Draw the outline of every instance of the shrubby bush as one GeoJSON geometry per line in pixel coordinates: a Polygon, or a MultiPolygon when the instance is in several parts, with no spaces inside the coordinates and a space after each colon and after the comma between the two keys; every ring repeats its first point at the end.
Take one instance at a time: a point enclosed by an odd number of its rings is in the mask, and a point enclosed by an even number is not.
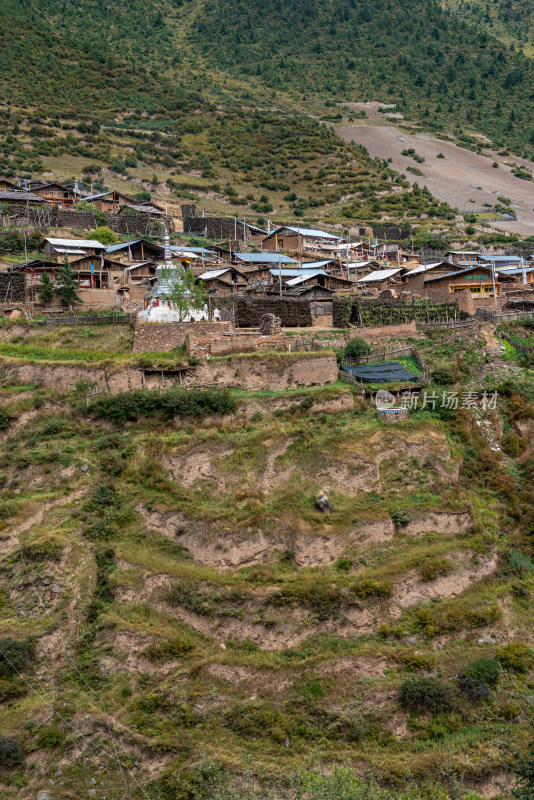
{"type": "Polygon", "coordinates": [[[436,714],[450,711],[453,707],[456,693],[454,687],[449,683],[437,678],[418,676],[414,675],[407,678],[399,688],[399,701],[402,706],[412,709],[424,709],[436,714]]]}
{"type": "Polygon", "coordinates": [[[12,738],[6,737],[0,734],[0,765],[13,766],[21,762],[23,758],[22,748],[19,740],[12,738]]]}
{"type": "Polygon", "coordinates": [[[371,346],[361,337],[356,336],[351,338],[347,344],[344,351],[344,356],[347,358],[355,358],[369,354],[371,351],[371,346]]]}
{"type": "Polygon", "coordinates": [[[132,392],[127,392],[112,396],[102,396],[91,403],[90,408],[91,413],[96,417],[110,420],[116,423],[137,419],[141,416],[160,416],[165,419],[169,419],[175,416],[201,416],[211,413],[232,413],[237,408],[237,403],[227,390],[190,390],[178,389],[165,392],[153,390],[140,390],[132,392]]]}
{"type": "Polygon", "coordinates": [[[0,650],[3,657],[0,656],[0,677],[12,676],[17,671],[21,671],[36,659],[36,647],[33,639],[17,639],[8,636],[0,638],[0,650]]]}

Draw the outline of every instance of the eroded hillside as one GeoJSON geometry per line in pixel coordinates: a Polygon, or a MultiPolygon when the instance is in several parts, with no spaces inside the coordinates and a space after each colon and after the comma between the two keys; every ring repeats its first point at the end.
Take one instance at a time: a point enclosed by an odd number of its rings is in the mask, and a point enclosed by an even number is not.
{"type": "Polygon", "coordinates": [[[508,388],[497,411],[487,411],[478,422],[471,410],[413,412],[409,422],[384,427],[371,406],[344,386],[275,393],[217,393],[227,412],[164,420],[158,413],[118,426],[85,410],[85,394],[4,383],[1,391],[3,488],[1,542],[2,606],[0,645],[11,661],[1,663],[0,729],[8,741],[17,742],[19,758],[1,768],[2,798],[34,798],[41,789],[62,800],[84,787],[98,797],[123,798],[125,766],[131,769],[132,797],[143,797],[133,778],[153,798],[208,797],[222,771],[234,778],[251,772],[264,786],[297,772],[312,756],[323,764],[342,763],[386,781],[435,778],[447,774],[482,793],[495,794],[494,778],[506,779],[502,737],[521,742],[527,732],[519,717],[528,683],[532,634],[529,609],[534,569],[529,557],[530,429],[528,402],[519,415],[517,395],[508,388]],[[327,492],[335,511],[323,515],[314,505],[320,489],[327,492]],[[505,458],[484,433],[489,428],[508,444],[505,458]],[[480,678],[473,666],[482,658],[497,674],[480,678]],[[478,675],[462,683],[457,674],[478,675]],[[113,758],[116,746],[123,770],[113,758]]]}

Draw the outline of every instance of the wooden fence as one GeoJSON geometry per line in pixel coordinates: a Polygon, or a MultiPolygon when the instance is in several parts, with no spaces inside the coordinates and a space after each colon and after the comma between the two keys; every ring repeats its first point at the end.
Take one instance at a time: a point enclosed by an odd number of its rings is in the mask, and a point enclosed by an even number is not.
{"type": "Polygon", "coordinates": [[[534,311],[499,312],[493,312],[486,309],[477,309],[477,316],[485,320],[498,324],[502,322],[515,321],[525,317],[534,318],[534,311]]]}
{"type": "Polygon", "coordinates": [[[445,328],[446,329],[454,329],[471,327],[476,323],[474,318],[469,319],[460,321],[448,320],[439,320],[431,322],[424,322],[416,321],[416,328],[419,330],[428,330],[445,328]]]}
{"type": "Polygon", "coordinates": [[[534,357],[534,345],[524,345],[517,342],[510,336],[506,333],[502,331],[498,331],[498,336],[508,342],[513,348],[521,353],[526,356],[531,358],[534,357]]]}
{"type": "Polygon", "coordinates": [[[311,351],[332,350],[337,346],[335,342],[318,340],[314,338],[297,338],[291,342],[291,350],[295,352],[304,351],[311,351]]]}
{"type": "Polygon", "coordinates": [[[129,315],[105,315],[101,316],[57,317],[48,317],[40,321],[39,324],[57,326],[70,326],[114,324],[124,324],[133,325],[137,316],[134,313],[129,315]]]}

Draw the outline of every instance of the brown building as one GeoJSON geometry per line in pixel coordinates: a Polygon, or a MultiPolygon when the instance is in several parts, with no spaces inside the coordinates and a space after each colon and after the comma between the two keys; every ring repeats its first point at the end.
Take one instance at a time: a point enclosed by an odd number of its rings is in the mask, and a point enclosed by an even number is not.
{"type": "Polygon", "coordinates": [[[109,191],[83,198],[83,202],[91,203],[97,209],[104,212],[114,213],[116,214],[123,206],[130,205],[135,205],[134,200],[130,197],[115,190],[109,191]]]}
{"type": "Polygon", "coordinates": [[[233,266],[205,272],[198,276],[198,280],[202,280],[208,294],[216,294],[222,296],[227,296],[237,292],[246,288],[248,281],[247,277],[233,266]]]}
{"type": "Polygon", "coordinates": [[[462,269],[446,261],[441,261],[428,264],[420,265],[411,270],[404,275],[404,281],[406,285],[406,290],[411,292],[416,295],[425,296],[425,280],[431,277],[435,277],[439,275],[445,275],[462,269]]]}
{"type": "Polygon", "coordinates": [[[163,260],[165,251],[163,246],[156,244],[145,239],[138,239],[131,241],[110,245],[106,249],[106,254],[117,260],[129,265],[150,260],[159,261],[163,260]]]}
{"type": "Polygon", "coordinates": [[[49,256],[50,260],[54,259],[58,262],[63,262],[66,255],[70,262],[84,256],[104,255],[106,247],[96,240],[61,239],[59,238],[47,237],[43,241],[39,249],[43,253],[49,256]]]}
{"type": "Polygon", "coordinates": [[[42,198],[42,200],[52,205],[58,206],[62,208],[70,209],[74,208],[79,196],[73,189],[59,183],[54,182],[49,184],[32,185],[31,190],[32,192],[42,198]]]}
{"type": "Polygon", "coordinates": [[[281,250],[294,251],[301,252],[305,250],[312,251],[325,244],[332,244],[341,242],[341,238],[332,234],[320,230],[304,228],[282,227],[273,231],[263,238],[261,247],[265,250],[277,252],[281,250]]]}
{"type": "Polygon", "coordinates": [[[472,295],[485,296],[493,295],[494,290],[499,291],[501,284],[502,276],[496,275],[494,287],[492,269],[484,266],[474,266],[467,268],[427,278],[424,281],[425,294],[429,297],[439,300],[451,300],[451,295],[467,291],[472,295]]]}

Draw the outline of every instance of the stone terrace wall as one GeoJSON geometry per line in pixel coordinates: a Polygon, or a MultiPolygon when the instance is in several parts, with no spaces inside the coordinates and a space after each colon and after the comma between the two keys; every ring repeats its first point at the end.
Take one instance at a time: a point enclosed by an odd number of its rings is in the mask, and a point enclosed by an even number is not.
{"type": "Polygon", "coordinates": [[[272,297],[260,295],[255,297],[238,297],[236,309],[236,327],[255,327],[260,325],[263,314],[273,314],[281,319],[281,326],[286,327],[312,327],[312,318],[310,301],[306,300],[274,296],[272,297]]]}
{"type": "Polygon", "coordinates": [[[349,339],[358,336],[365,339],[368,342],[372,344],[388,342],[391,337],[416,337],[422,335],[417,332],[415,319],[412,322],[396,325],[377,327],[364,327],[352,330],[349,335],[349,339]]]}
{"type": "Polygon", "coordinates": [[[189,331],[199,334],[231,332],[234,328],[231,322],[210,322],[151,323],[136,322],[133,346],[133,353],[166,352],[183,346],[186,341],[186,336],[189,331]]]}

